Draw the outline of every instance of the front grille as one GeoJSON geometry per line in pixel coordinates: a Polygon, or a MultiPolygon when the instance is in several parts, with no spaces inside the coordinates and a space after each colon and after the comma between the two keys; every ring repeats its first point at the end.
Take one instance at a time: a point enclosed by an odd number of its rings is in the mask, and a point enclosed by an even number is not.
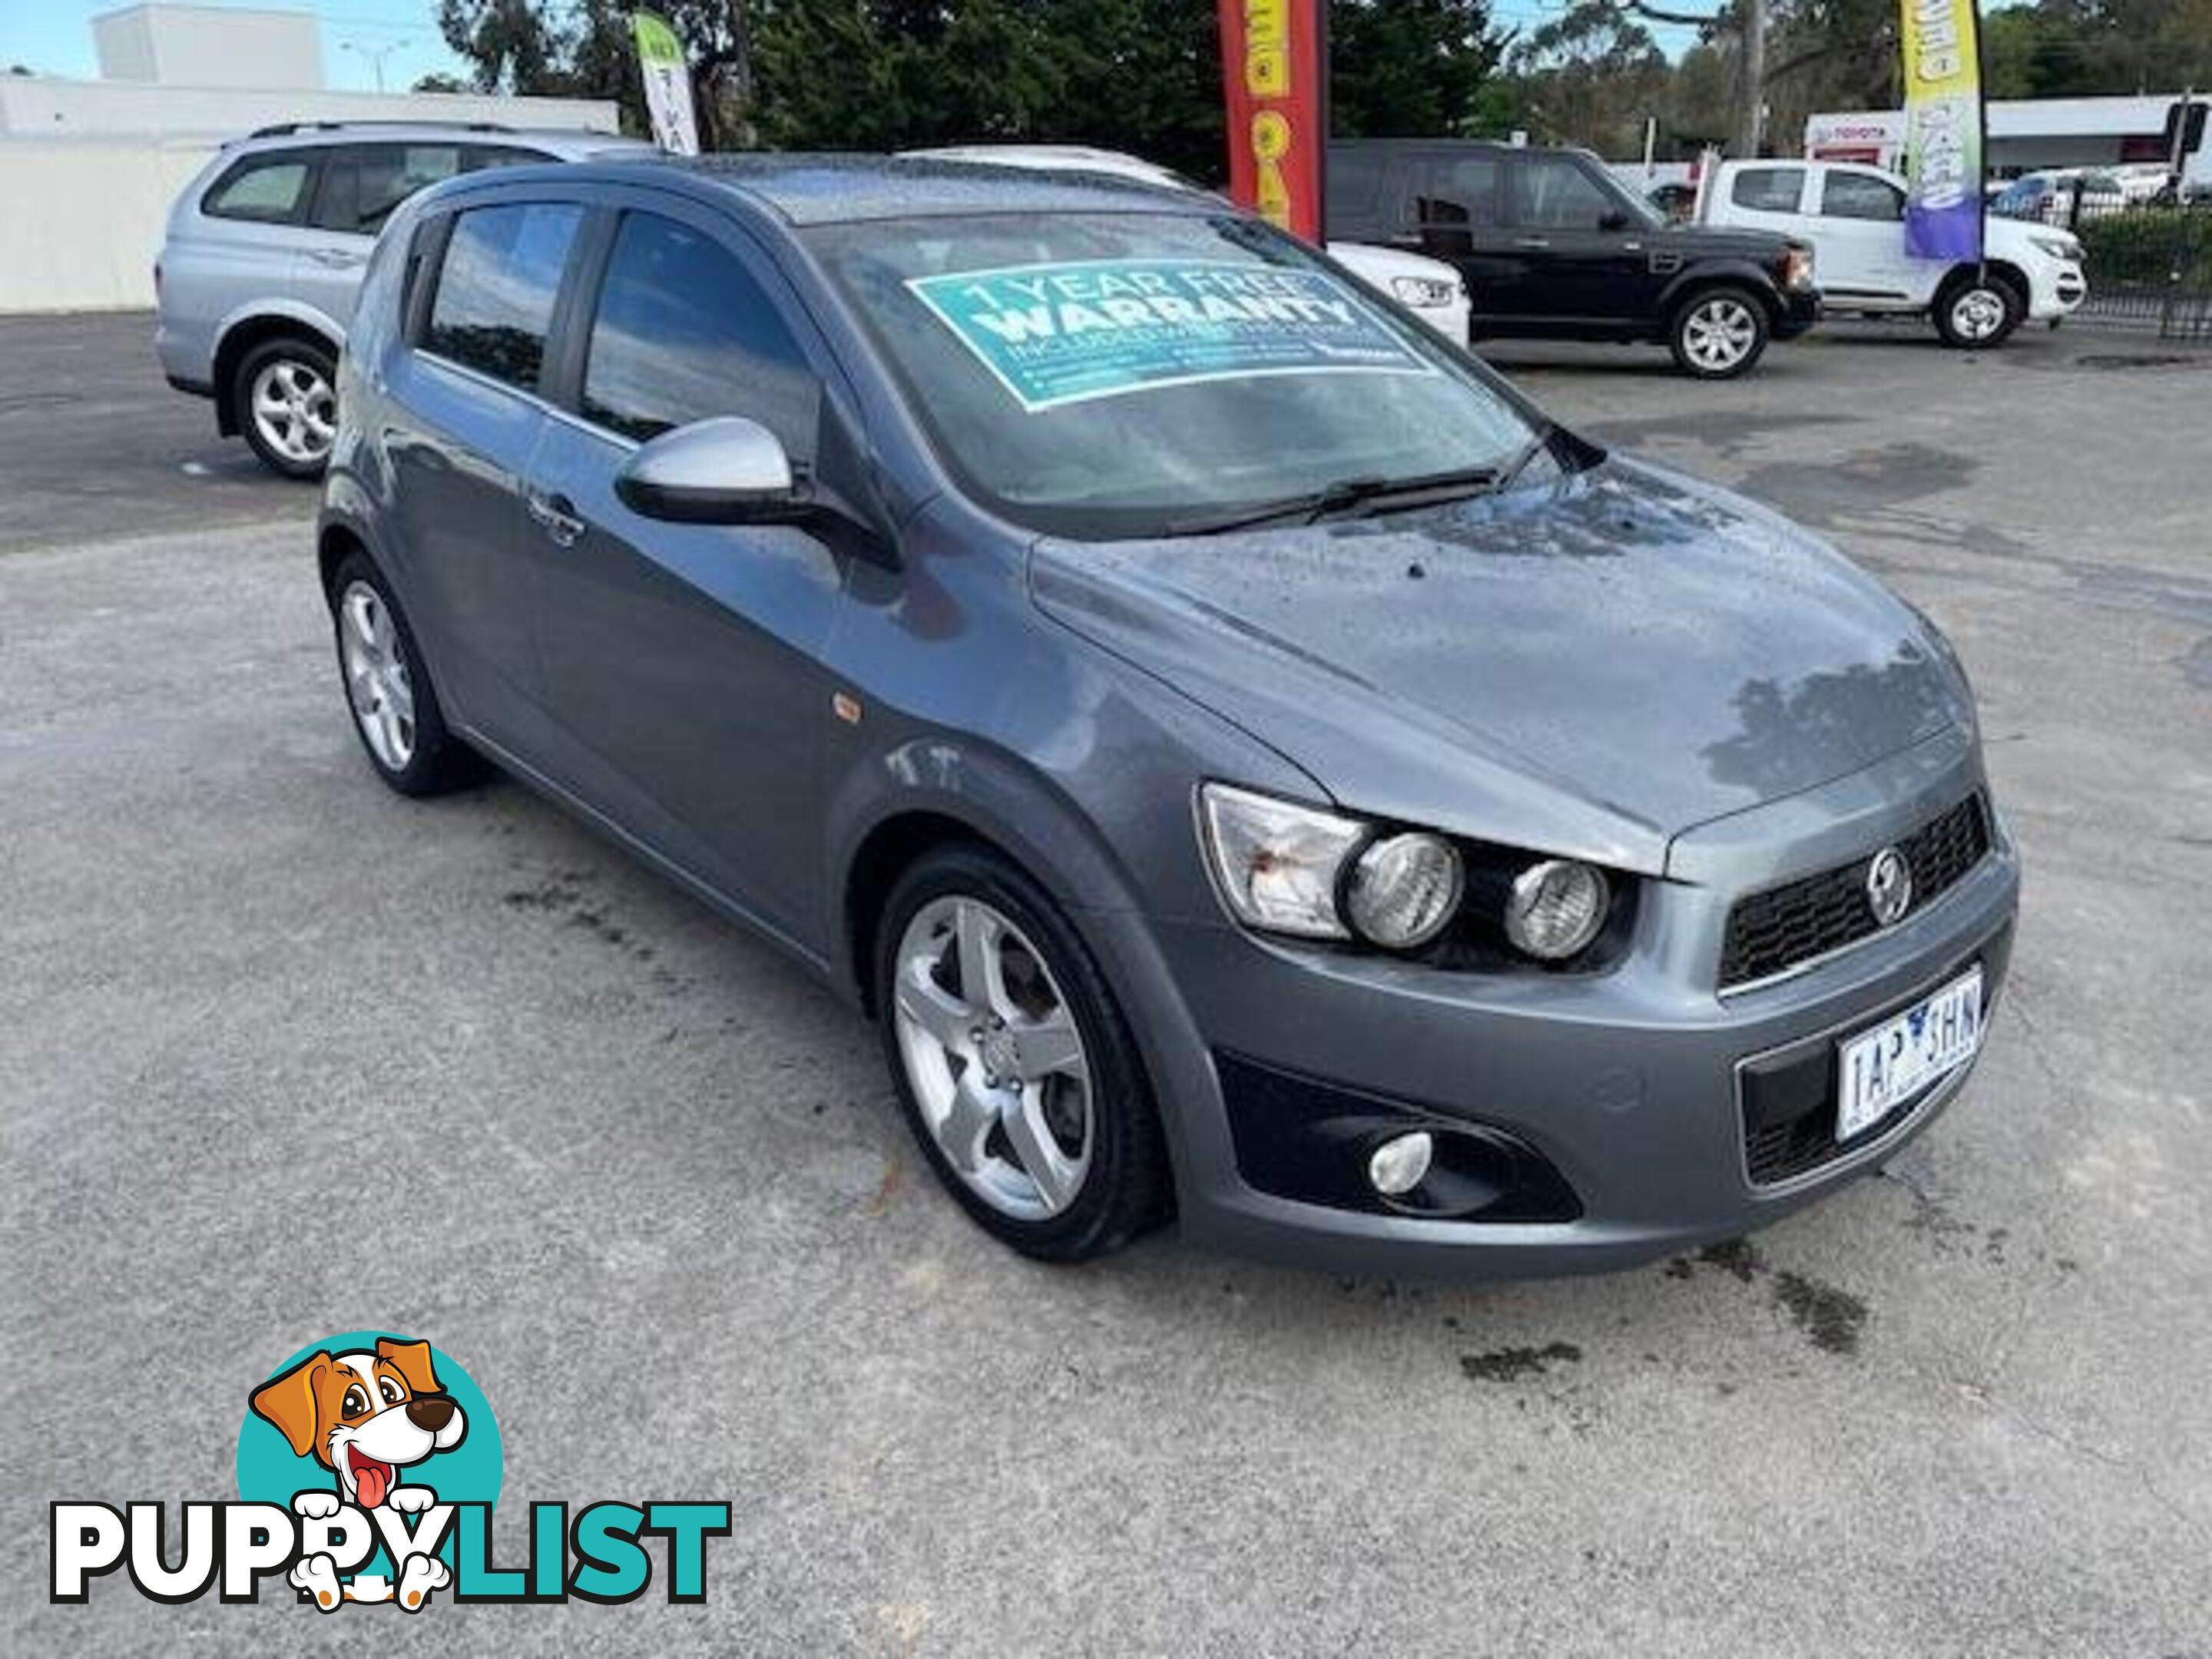
{"type": "MultiPolygon", "coordinates": [[[[1771,977],[1881,931],[1866,895],[1867,858],[1741,899],[1730,911],[1722,955],[1718,984],[1723,991],[1771,977]]],[[[1911,915],[1939,896],[1963,877],[1990,849],[1989,828],[1983,799],[1975,793],[1895,844],[1912,872],[1911,915]]]]}

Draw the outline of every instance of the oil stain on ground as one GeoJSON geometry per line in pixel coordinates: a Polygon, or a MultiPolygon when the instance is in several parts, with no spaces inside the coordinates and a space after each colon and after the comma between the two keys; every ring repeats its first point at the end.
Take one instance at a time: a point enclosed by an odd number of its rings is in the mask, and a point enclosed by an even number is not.
{"type": "Polygon", "coordinates": [[[1693,1279],[1700,1265],[1723,1272],[1743,1285],[1770,1279],[1773,1299],[1817,1349],[1840,1356],[1856,1353],[1869,1310],[1862,1298],[1806,1274],[1770,1268],[1755,1246],[1747,1240],[1732,1240],[1705,1247],[1693,1257],[1675,1257],[1664,1270],[1669,1278],[1693,1279]]]}
{"type": "Polygon", "coordinates": [[[1530,1346],[1510,1346],[1480,1353],[1463,1354],[1461,1358],[1462,1370],[1470,1380],[1509,1382],[1547,1373],[1554,1364],[1571,1364],[1581,1361],[1583,1351],[1576,1344],[1556,1340],[1540,1347],[1530,1346]]]}

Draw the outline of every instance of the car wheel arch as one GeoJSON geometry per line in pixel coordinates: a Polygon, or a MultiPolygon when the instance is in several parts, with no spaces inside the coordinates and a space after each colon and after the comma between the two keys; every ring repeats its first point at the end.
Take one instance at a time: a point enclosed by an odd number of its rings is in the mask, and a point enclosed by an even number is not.
{"type": "Polygon", "coordinates": [[[307,319],[283,313],[261,313],[245,318],[228,325],[219,339],[212,362],[212,380],[219,432],[225,436],[236,436],[241,428],[234,383],[240,365],[247,353],[265,343],[290,338],[317,346],[336,359],[343,350],[343,340],[307,319]]]}
{"type": "Polygon", "coordinates": [[[1662,331],[1670,333],[1680,312],[1700,295],[1716,289],[1741,289],[1752,294],[1765,310],[1770,328],[1781,321],[1785,312],[1783,301],[1768,274],[1748,264],[1732,261],[1722,265],[1701,265],[1682,274],[1662,295],[1657,319],[1662,331]]]}

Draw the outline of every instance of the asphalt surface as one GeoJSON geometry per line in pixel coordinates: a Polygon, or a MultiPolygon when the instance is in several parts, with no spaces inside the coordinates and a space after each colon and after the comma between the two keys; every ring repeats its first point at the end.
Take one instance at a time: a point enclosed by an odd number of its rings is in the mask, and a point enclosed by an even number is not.
{"type": "Polygon", "coordinates": [[[1743,1245],[1613,1277],[1476,1288],[1322,1278],[1198,1254],[1169,1234],[1084,1271],[1043,1270],[992,1247],[934,1188],[894,1116],[872,1034],[772,956],[514,786],[416,805],[375,786],[343,715],[307,551],[311,494],[265,480],[153,372],[143,318],[0,325],[0,1601],[15,1652],[273,1651],[370,1640],[397,1651],[1183,1652],[2212,1655],[2212,1095],[2211,362],[2069,331],[1967,360],[1905,329],[1823,331],[1735,386],[1691,386],[1650,352],[1529,348],[1501,356],[1562,417],[1792,511],[1893,581],[1953,634],[1981,692],[1996,794],[2025,849],[2029,879],[2009,993],[1972,1085],[1899,1164],[1743,1245]],[[112,1577],[81,1607],[46,1606],[41,1578],[50,1499],[226,1498],[247,1389],[298,1346],[365,1325],[424,1335],[465,1364],[495,1406],[507,1452],[500,1554],[521,1553],[523,1500],[728,1498],[735,1532],[710,1547],[707,1603],[622,1607],[346,1608],[330,1624],[271,1588],[258,1607],[155,1606],[112,1577]]]}

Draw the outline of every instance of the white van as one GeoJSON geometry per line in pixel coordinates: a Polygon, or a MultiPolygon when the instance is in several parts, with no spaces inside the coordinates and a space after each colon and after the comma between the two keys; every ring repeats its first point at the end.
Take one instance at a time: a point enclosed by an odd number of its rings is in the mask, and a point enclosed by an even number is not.
{"type": "Polygon", "coordinates": [[[1990,216],[1985,225],[1984,262],[1952,262],[1911,258],[1905,249],[1905,183],[1899,176],[1871,166],[1850,162],[1778,159],[1722,162],[1706,182],[1698,215],[1702,222],[1776,231],[1812,242],[1825,308],[1829,314],[1928,315],[1945,343],[1966,349],[1996,346],[2024,320],[2057,324],[2087,298],[2081,245],[2070,232],[1990,216]]]}

